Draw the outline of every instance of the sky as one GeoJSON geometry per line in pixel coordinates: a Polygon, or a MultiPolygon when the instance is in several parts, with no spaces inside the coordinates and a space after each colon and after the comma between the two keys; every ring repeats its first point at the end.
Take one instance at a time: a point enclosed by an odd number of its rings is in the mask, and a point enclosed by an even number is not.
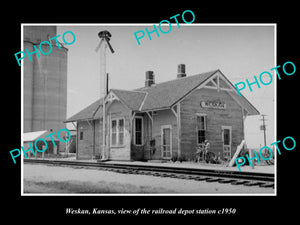
{"type": "MultiPolygon", "coordinates": [[[[67,45],[68,51],[68,80],[67,103],[67,118],[73,115],[100,98],[101,85],[100,80],[100,53],[94,51],[100,40],[97,34],[103,30],[108,30],[112,36],[110,42],[115,52],[112,54],[107,48],[107,62],[106,69],[109,74],[109,88],[130,90],[144,86],[145,80],[145,72],[150,70],[154,71],[156,84],[177,78],[177,65],[182,63],[186,65],[187,76],[218,69],[234,84],[239,82],[254,81],[254,75],[258,78],[263,71],[267,71],[276,77],[271,68],[275,67],[275,37],[273,24],[241,24],[235,25],[229,24],[225,25],[215,24],[181,24],[179,29],[176,22],[169,33],[163,33],[159,31],[159,38],[155,32],[151,34],[151,41],[146,34],[141,40],[139,46],[133,33],[142,30],[146,33],[145,28],[147,27],[149,31],[153,31],[153,24],[128,24],[124,25],[106,24],[74,24],[58,26],[56,34],[62,34],[66,31],[72,31],[77,38],[72,45],[67,45]]],[[[270,85],[252,86],[252,92],[247,88],[241,92],[258,110],[262,114],[266,115],[267,133],[267,145],[274,142],[276,137],[274,133],[275,107],[276,78],[270,85]]],[[[264,144],[263,131],[259,130],[261,116],[248,116],[245,122],[245,133],[247,146],[251,148],[261,148],[264,144]]],[[[165,31],[169,30],[168,24],[161,27],[165,31]]],[[[265,83],[269,82],[269,77],[262,77],[265,83]]]]}

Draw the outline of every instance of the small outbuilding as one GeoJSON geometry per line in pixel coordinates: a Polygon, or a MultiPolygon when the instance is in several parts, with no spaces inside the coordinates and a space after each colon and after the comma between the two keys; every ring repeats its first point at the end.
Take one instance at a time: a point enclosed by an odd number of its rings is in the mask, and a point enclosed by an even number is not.
{"type": "Polygon", "coordinates": [[[26,154],[28,158],[33,157],[44,157],[45,155],[54,154],[54,155],[58,154],[60,142],[57,137],[56,135],[52,135],[53,141],[51,139],[51,137],[45,137],[51,133],[52,132],[50,132],[46,130],[43,131],[27,132],[23,134],[23,146],[24,150],[30,149],[30,144],[33,148],[35,153],[35,155],[33,155],[32,151],[28,151],[26,154]],[[43,152],[36,151],[35,147],[35,143],[36,143],[36,147],[40,150],[42,150],[46,148],[47,149],[43,152]],[[53,142],[54,140],[55,145],[55,147],[53,143],[53,142]],[[45,140],[45,142],[41,140],[41,139],[45,140]]]}

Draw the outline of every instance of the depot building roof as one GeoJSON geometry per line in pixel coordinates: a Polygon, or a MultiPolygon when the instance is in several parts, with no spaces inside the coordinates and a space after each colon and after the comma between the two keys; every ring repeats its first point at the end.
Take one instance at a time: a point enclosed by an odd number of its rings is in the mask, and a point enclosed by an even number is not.
{"type": "MultiPolygon", "coordinates": [[[[148,87],[144,87],[133,90],[129,90],[111,89],[106,98],[115,97],[133,111],[139,112],[154,111],[170,108],[185,97],[195,89],[206,83],[217,75],[220,76],[224,84],[226,83],[228,90],[231,89],[228,93],[236,101],[247,111],[247,115],[258,115],[259,111],[243,96],[238,95],[235,88],[220,70],[215,70],[207,72],[180,78],[165,82],[155,84],[148,87]]],[[[71,122],[81,120],[89,120],[102,118],[102,108],[103,100],[99,99],[82,110],[69,118],[65,122],[71,122]]]]}

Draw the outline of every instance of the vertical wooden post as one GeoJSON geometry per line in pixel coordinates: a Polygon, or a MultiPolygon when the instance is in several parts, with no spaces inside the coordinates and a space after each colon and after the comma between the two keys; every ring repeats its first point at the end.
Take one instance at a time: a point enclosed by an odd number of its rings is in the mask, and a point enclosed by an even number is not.
{"type": "Polygon", "coordinates": [[[76,127],[74,123],[73,125],[75,126],[76,130],[76,146],[75,144],[76,148],[76,160],[78,160],[78,151],[79,153],[78,144],[79,133],[78,130],[79,129],[78,126],[79,128],[78,123],[79,123],[77,120],[76,125],[76,127]]]}
{"type": "Polygon", "coordinates": [[[180,101],[177,105],[177,131],[178,139],[177,137],[178,143],[178,157],[181,157],[182,152],[181,151],[181,115],[180,110],[181,112],[180,101]]]}

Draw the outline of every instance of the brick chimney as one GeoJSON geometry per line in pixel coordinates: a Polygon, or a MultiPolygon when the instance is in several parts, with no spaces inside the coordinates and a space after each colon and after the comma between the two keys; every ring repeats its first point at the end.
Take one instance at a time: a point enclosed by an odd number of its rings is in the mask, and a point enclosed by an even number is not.
{"type": "Polygon", "coordinates": [[[145,87],[149,87],[154,84],[155,84],[154,76],[153,71],[146,71],[146,74],[145,87]]]}
{"type": "Polygon", "coordinates": [[[178,78],[186,77],[185,68],[185,64],[179,64],[177,68],[178,68],[177,77],[178,78]]]}

